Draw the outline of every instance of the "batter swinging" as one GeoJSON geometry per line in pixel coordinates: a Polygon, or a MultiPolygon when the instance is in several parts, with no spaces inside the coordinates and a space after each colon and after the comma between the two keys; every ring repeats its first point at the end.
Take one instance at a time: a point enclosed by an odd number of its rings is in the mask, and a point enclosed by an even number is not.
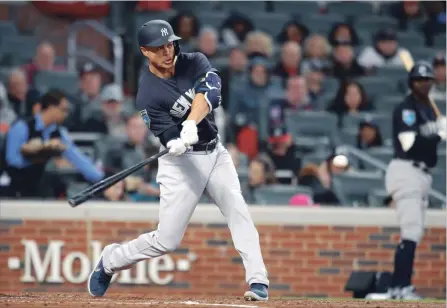
{"type": "Polygon", "coordinates": [[[261,252],[258,233],[253,223],[242,195],[239,180],[230,155],[220,142],[212,111],[221,105],[221,82],[218,71],[213,69],[206,57],[200,53],[181,53],[178,43],[179,37],[175,35],[170,24],[162,20],[152,20],[143,25],[138,32],[138,39],[141,51],[149,61],[149,68],[141,78],[137,95],[136,103],[146,123],[163,144],[162,149],[169,148],[169,154],[159,158],[159,167],[157,179],[160,185],[160,209],[158,230],[144,234],[124,245],[114,244],[106,246],[96,267],[89,277],[88,290],[92,296],[104,296],[114,273],[129,268],[134,264],[145,259],[157,257],[175,250],[181,242],[188,223],[198,202],[205,190],[217,205],[227,220],[236,249],[241,255],[246,272],[246,281],[251,288],[244,294],[245,300],[267,300],[269,283],[261,252]]]}

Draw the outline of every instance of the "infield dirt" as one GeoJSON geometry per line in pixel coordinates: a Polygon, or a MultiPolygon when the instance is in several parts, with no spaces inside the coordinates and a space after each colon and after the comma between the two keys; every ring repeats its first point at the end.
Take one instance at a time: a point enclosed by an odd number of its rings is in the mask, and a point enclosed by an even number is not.
{"type": "Polygon", "coordinates": [[[151,308],[160,307],[172,308],[176,307],[207,308],[216,307],[265,308],[270,307],[280,308],[284,307],[313,308],[339,308],[337,307],[350,308],[358,307],[365,308],[385,308],[389,307],[424,308],[432,308],[445,307],[445,303],[431,301],[411,302],[389,301],[385,302],[361,300],[341,299],[332,300],[330,299],[282,299],[274,298],[266,302],[247,302],[241,297],[176,297],[137,295],[109,294],[103,298],[93,298],[86,294],[80,293],[9,293],[7,294],[0,294],[0,307],[29,308],[46,307],[62,307],[66,308],[79,307],[147,307],[151,308]]]}

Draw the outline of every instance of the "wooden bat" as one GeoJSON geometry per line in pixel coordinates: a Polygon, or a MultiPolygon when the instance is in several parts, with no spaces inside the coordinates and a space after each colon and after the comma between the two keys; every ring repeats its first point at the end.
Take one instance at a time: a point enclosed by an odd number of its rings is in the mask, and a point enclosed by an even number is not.
{"type": "Polygon", "coordinates": [[[133,166],[103,180],[89,187],[68,200],[71,207],[75,207],[88,200],[97,194],[101,192],[122,180],[136,171],[142,168],[148,164],[154,161],[160,157],[166,154],[170,150],[166,149],[152,156],[133,166]]]}
{"type": "MultiPolygon", "coordinates": [[[[407,71],[410,72],[414,65],[414,61],[411,55],[406,51],[400,51],[399,54],[399,56],[403,63],[407,71]]],[[[441,118],[441,114],[435,102],[431,99],[429,99],[431,105],[437,118],[441,118]]]]}

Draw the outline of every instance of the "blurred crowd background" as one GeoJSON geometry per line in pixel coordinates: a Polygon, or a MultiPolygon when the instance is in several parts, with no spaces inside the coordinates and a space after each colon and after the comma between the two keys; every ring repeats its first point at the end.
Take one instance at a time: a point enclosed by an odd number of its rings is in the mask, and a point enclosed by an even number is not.
{"type": "MultiPolygon", "coordinates": [[[[390,118],[392,110],[408,93],[407,73],[398,55],[401,50],[408,51],[415,60],[424,60],[433,65],[436,79],[430,95],[444,115],[446,108],[446,1],[392,1],[388,2],[306,1],[208,1],[172,1],[79,2],[74,4],[48,1],[1,4],[0,27],[0,138],[3,149],[8,130],[15,120],[35,115],[41,111],[40,97],[52,88],[62,91],[69,101],[69,110],[64,116],[64,125],[74,145],[89,158],[84,162],[97,173],[91,175],[69,162],[63,155],[53,157],[46,166],[43,183],[36,198],[63,199],[89,185],[89,181],[113,174],[159,151],[159,142],[150,133],[133,105],[140,73],[148,67],[139,52],[135,35],[139,26],[150,19],[164,19],[170,22],[181,41],[182,52],[203,52],[221,73],[223,84],[223,105],[215,113],[221,137],[231,153],[239,174],[244,194],[249,204],[284,204],[314,206],[327,204],[345,206],[389,206],[393,204],[384,191],[383,172],[392,156],[390,118]],[[88,29],[81,39],[76,39],[84,28],[88,29]]],[[[152,165],[108,190],[97,198],[116,201],[157,201],[159,192],[156,180],[157,164],[152,165]]],[[[439,149],[438,167],[433,172],[435,190],[445,196],[445,142],[439,149]]],[[[0,186],[3,192],[8,186],[8,173],[1,169],[0,186]]],[[[433,197],[430,206],[444,206],[442,199],[433,197]]]]}

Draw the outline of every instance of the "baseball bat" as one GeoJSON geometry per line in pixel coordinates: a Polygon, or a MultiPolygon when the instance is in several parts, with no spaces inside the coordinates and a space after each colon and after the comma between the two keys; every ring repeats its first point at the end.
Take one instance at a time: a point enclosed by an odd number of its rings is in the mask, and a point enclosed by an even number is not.
{"type": "Polygon", "coordinates": [[[162,156],[166,154],[170,150],[166,149],[144,160],[137,164],[109,177],[104,179],[100,181],[87,188],[68,200],[71,207],[75,207],[79,205],[92,198],[96,194],[101,192],[117,183],[136,171],[140,169],[162,156]]]}
{"type": "MultiPolygon", "coordinates": [[[[399,56],[405,67],[405,68],[408,72],[412,69],[414,65],[414,61],[412,57],[409,53],[409,52],[404,50],[399,52],[399,56]]],[[[435,102],[431,99],[429,99],[431,105],[437,118],[438,118],[442,115],[441,114],[435,102]]]]}

